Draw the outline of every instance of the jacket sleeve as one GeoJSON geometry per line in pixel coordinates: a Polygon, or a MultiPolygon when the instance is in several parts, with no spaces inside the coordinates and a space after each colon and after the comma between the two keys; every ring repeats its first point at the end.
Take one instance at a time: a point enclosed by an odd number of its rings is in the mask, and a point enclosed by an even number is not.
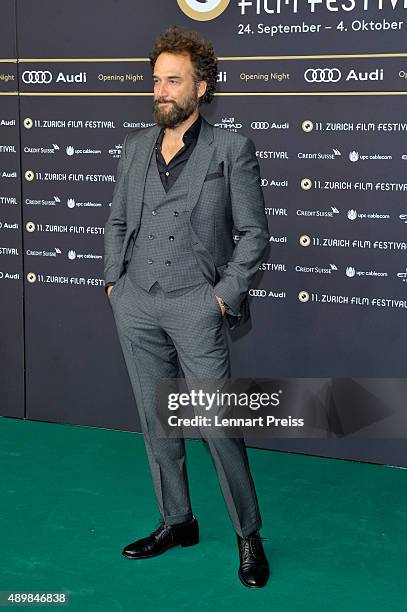
{"type": "Polygon", "coordinates": [[[120,159],[119,157],[116,174],[116,182],[112,198],[111,210],[104,229],[104,271],[105,287],[110,283],[116,282],[120,275],[120,256],[127,227],[126,216],[127,182],[127,170],[128,162],[126,152],[126,143],[128,135],[127,133],[123,143],[120,159]]]}
{"type": "Polygon", "coordinates": [[[221,297],[227,305],[227,312],[238,317],[241,303],[246,296],[250,287],[251,281],[256,273],[269,240],[269,233],[267,217],[265,213],[265,204],[262,190],[259,164],[256,155],[256,149],[252,139],[246,138],[232,167],[230,179],[230,194],[234,227],[239,233],[239,239],[234,249],[232,257],[224,270],[222,277],[214,287],[215,294],[221,297]]]}

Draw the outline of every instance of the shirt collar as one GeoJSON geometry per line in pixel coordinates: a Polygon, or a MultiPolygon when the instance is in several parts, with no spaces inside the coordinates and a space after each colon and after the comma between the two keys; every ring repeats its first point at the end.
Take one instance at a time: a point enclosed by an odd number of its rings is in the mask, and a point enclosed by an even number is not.
{"type": "Polygon", "coordinates": [[[184,134],[183,137],[184,143],[186,140],[190,140],[194,138],[198,138],[199,132],[200,132],[201,122],[201,115],[199,114],[197,119],[184,134]]]}
{"type": "MultiPolygon", "coordinates": [[[[200,113],[195,122],[187,129],[183,135],[183,140],[185,144],[189,143],[194,139],[198,139],[202,121],[200,113]]],[[[160,149],[164,135],[164,130],[165,129],[161,128],[157,141],[157,145],[160,149]]]]}

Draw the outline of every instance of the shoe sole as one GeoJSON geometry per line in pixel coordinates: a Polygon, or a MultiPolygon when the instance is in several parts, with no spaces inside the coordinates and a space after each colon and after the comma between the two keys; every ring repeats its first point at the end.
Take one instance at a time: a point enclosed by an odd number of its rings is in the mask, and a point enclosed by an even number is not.
{"type": "Polygon", "coordinates": [[[186,547],[192,546],[197,544],[199,543],[199,539],[193,541],[189,540],[182,542],[176,543],[165,548],[160,551],[161,552],[150,554],[133,556],[129,556],[122,552],[122,555],[126,558],[130,560],[150,558],[153,557],[158,556],[162,554],[168,550],[177,546],[186,547]]]}

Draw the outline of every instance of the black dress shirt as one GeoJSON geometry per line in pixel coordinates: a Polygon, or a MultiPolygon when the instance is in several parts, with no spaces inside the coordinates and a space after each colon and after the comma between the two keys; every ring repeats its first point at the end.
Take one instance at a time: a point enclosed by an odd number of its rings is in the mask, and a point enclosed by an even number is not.
{"type": "Polygon", "coordinates": [[[183,139],[184,145],[167,164],[161,152],[161,148],[164,135],[163,127],[160,132],[155,145],[157,165],[160,177],[166,193],[175,182],[189,158],[196,144],[199,134],[201,126],[201,114],[183,135],[183,139]]]}

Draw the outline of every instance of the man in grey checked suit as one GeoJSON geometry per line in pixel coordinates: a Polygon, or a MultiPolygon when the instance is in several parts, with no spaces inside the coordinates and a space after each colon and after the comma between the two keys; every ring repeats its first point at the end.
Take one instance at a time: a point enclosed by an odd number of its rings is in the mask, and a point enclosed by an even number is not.
{"type": "MultiPolygon", "coordinates": [[[[160,515],[159,526],[149,535],[125,547],[123,553],[127,558],[138,559],[154,556],[175,545],[188,546],[199,542],[198,522],[192,512],[186,468],[184,439],[157,437],[155,433],[154,409],[158,384],[162,379],[178,377],[178,360],[187,384],[199,378],[222,382],[230,376],[230,363],[224,325],[232,329],[249,320],[248,290],[268,242],[269,234],[254,143],[245,136],[215,128],[199,112],[200,104],[211,101],[216,87],[217,63],[211,44],[194,33],[171,27],[158,38],[150,55],[154,84],[153,115],[157,125],[126,133],[118,166],[111,211],[105,226],[105,284],[137,405],[160,515]],[[233,242],[232,227],[239,231],[239,241],[233,242]]],[[[252,588],[265,586],[269,576],[269,568],[259,533],[262,522],[243,438],[208,437],[207,441],[230,516],[237,535],[240,563],[238,575],[244,585],[252,588]]]]}

